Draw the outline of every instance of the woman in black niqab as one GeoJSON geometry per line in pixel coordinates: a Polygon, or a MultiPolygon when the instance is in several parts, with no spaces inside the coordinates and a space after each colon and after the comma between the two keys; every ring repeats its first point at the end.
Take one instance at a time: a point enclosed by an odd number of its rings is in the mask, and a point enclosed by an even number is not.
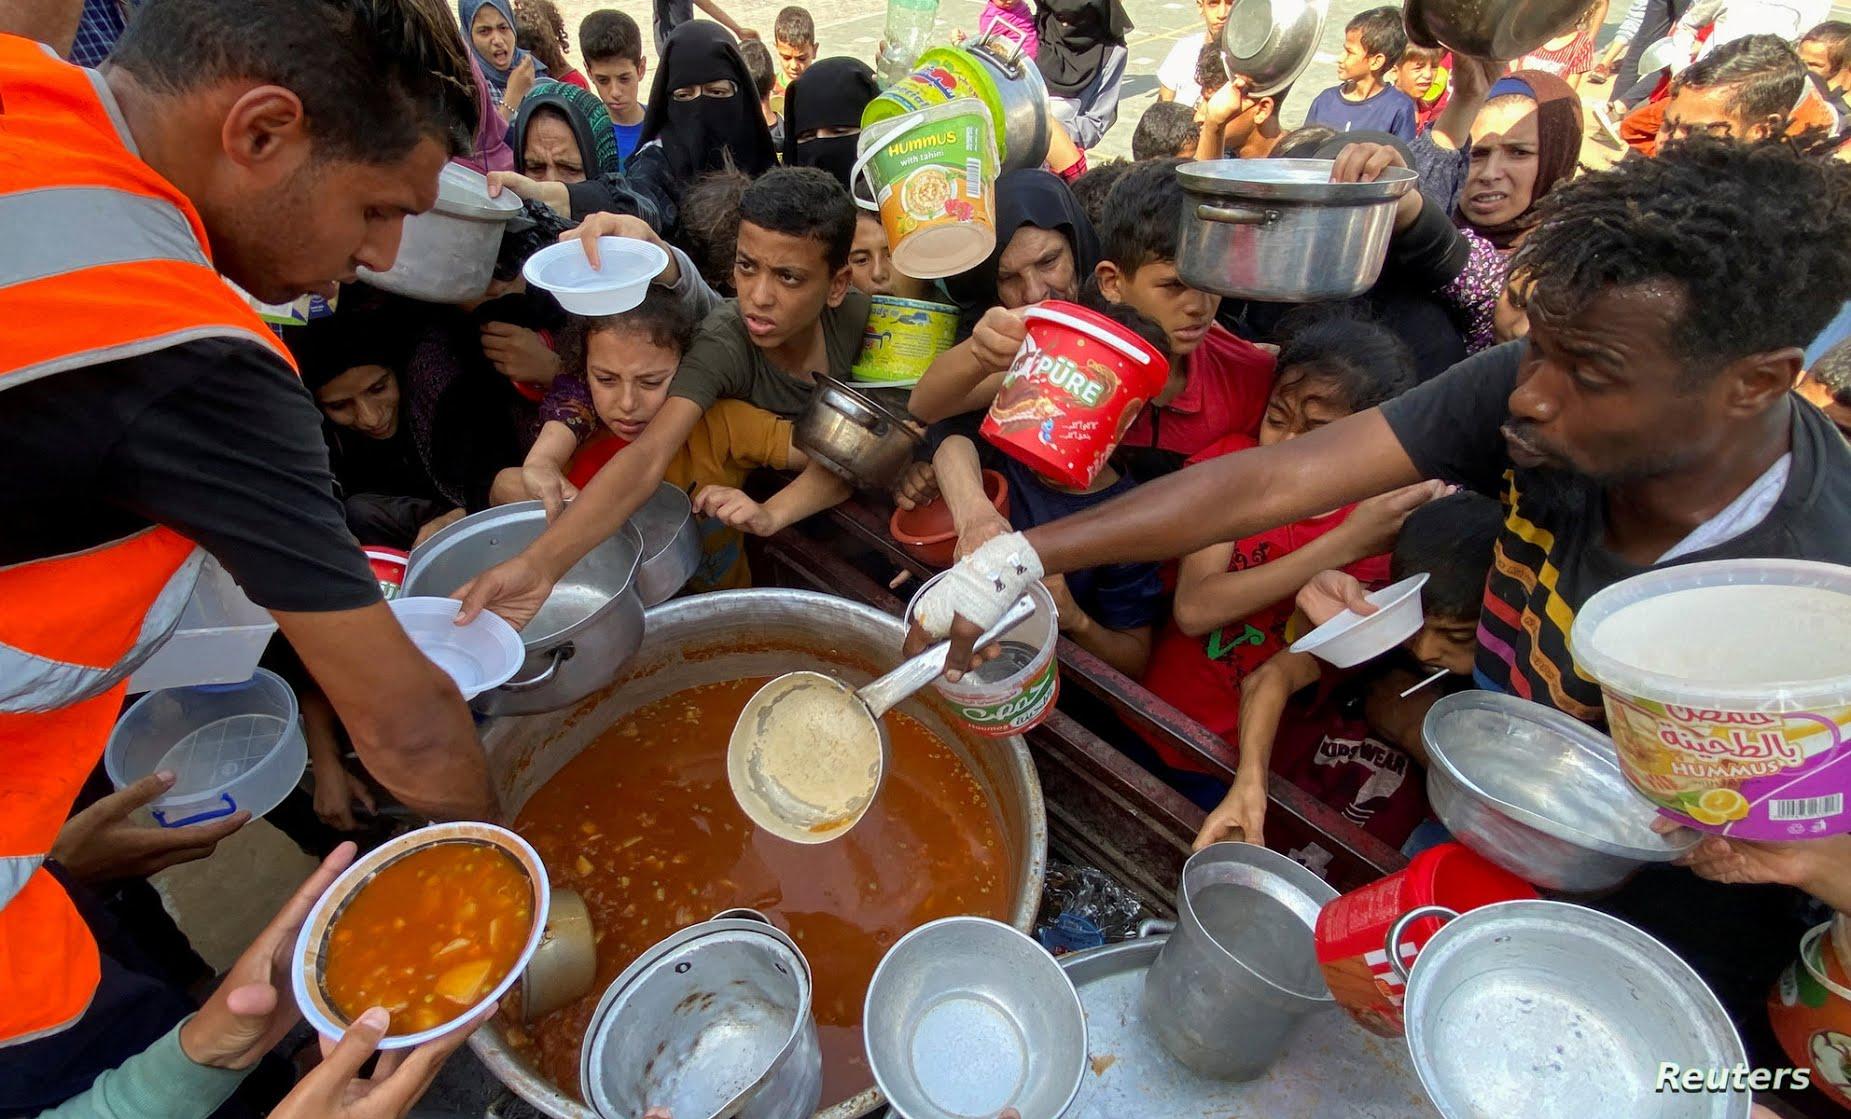
{"type": "Polygon", "coordinates": [[[862,60],[846,57],[830,57],[816,62],[788,87],[784,102],[785,132],[783,159],[785,166],[812,166],[828,171],[847,186],[856,157],[862,113],[879,92],[872,69],[862,60]],[[827,136],[818,135],[822,130],[834,133],[827,136]]]}
{"type": "Polygon", "coordinates": [[[653,83],[638,146],[658,142],[675,185],[684,188],[702,173],[724,168],[729,157],[732,165],[754,178],[776,165],[776,154],[754,91],[753,81],[730,33],[714,22],[694,21],[682,24],[668,37],[653,83]],[[728,97],[712,97],[703,92],[685,101],[675,98],[675,91],[702,87],[721,81],[731,81],[735,91],[728,97]]]}

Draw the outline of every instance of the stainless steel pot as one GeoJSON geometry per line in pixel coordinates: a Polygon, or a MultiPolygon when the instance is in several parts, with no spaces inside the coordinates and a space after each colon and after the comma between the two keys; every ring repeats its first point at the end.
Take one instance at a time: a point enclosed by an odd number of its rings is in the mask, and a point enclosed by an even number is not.
{"type": "Polygon", "coordinates": [[[641,564],[637,579],[638,589],[645,609],[660,604],[677,594],[699,567],[702,557],[700,531],[695,519],[688,493],[665,481],[629,521],[639,532],[643,547],[641,564]]]}
{"type": "Polygon", "coordinates": [[[1306,1016],[1331,1010],[1336,1005],[1319,968],[1313,932],[1321,908],[1339,893],[1311,871],[1282,854],[1248,843],[1218,843],[1195,853],[1185,864],[1177,896],[1178,921],[1148,973],[1144,990],[1144,1017],[1156,1039],[1180,1062],[1203,1077],[1237,1081],[1253,1080],[1266,1072],[1306,1016]]]}
{"type": "Polygon", "coordinates": [[[884,490],[892,486],[908,466],[921,439],[909,421],[869,395],[820,373],[809,404],[794,426],[793,443],[836,475],[861,489],[884,490]]]}
{"type": "MultiPolygon", "coordinates": [[[[643,635],[643,606],[635,583],[643,545],[634,525],[629,525],[600,543],[566,573],[521,634],[527,655],[516,678],[472,700],[473,707],[489,715],[531,714],[570,706],[610,682],[640,645],[643,635]]],[[[411,553],[403,594],[452,596],[457,589],[487,569],[520,553],[544,531],[546,522],[543,504],[533,501],[501,506],[472,515],[444,528],[411,553]]]]}
{"type": "MultiPolygon", "coordinates": [[[[673,600],[648,612],[644,643],[611,687],[564,712],[493,720],[482,734],[492,780],[508,813],[515,814],[536,790],[627,713],[682,690],[704,684],[810,668],[831,671],[857,687],[899,663],[905,628],[899,618],[829,595],[779,588],[712,593],[673,600]]],[[[1045,870],[1047,826],[1039,784],[1025,744],[1020,737],[986,738],[964,726],[947,702],[928,689],[900,706],[958,754],[995,810],[1012,875],[1010,923],[1026,932],[1033,927],[1045,870]]],[[[496,1020],[472,1034],[468,1044],[491,1072],[525,1101],[553,1119],[597,1119],[592,1110],[542,1077],[510,1048],[496,1020]]],[[[876,1111],[885,1101],[871,1088],[818,1114],[821,1119],[851,1119],[876,1111]]]]}
{"type": "Polygon", "coordinates": [[[728,910],[726,914],[676,932],[642,954],[609,986],[589,1021],[581,1053],[580,1081],[601,1119],[635,1119],[653,1106],[685,1119],[807,1119],[817,1109],[822,1085],[822,1058],[812,1011],[812,978],[808,962],[792,939],[755,911],[728,910]]]}
{"type": "Polygon", "coordinates": [[[490,198],[485,176],[454,163],[446,163],[439,175],[439,196],[432,210],[405,218],[397,255],[390,270],[380,273],[364,267],[357,268],[359,280],[394,293],[429,302],[455,303],[483,296],[492,277],[503,235],[511,219],[522,212],[522,202],[509,191],[490,198]]]}
{"type": "Polygon", "coordinates": [[[1027,56],[1022,39],[1006,30],[1007,25],[999,20],[991,30],[966,46],[968,50],[992,77],[1001,105],[1001,171],[1040,167],[1045,162],[1050,141],[1050,114],[1045,83],[1035,61],[1027,56]]]}
{"type": "Polygon", "coordinates": [[[1224,26],[1220,43],[1227,73],[1248,78],[1250,95],[1256,97],[1270,96],[1290,87],[1310,64],[1323,31],[1327,13],[1327,0],[1236,0],[1224,26]]]}
{"type": "Polygon", "coordinates": [[[1608,1119],[1748,1119],[1751,1103],[1749,1091],[1656,1092],[1660,1068],[1724,1070],[1747,1066],[1742,1042],[1720,1003],[1695,972],[1658,941],[1615,917],[1563,902],[1525,900],[1497,903],[1460,915],[1440,907],[1420,907],[1401,918],[1403,923],[1431,915],[1452,918],[1423,947],[1409,972],[1392,951],[1387,959],[1404,980],[1408,1050],[1433,1107],[1446,1119],[1608,1119]]]}
{"type": "Polygon", "coordinates": [[[1333,161],[1312,159],[1231,159],[1186,163],[1176,171],[1188,197],[1180,231],[1177,267],[1186,284],[1231,297],[1280,302],[1299,302],[1347,299],[1370,289],[1379,275],[1392,232],[1397,198],[1416,186],[1417,173],[1404,168],[1388,168],[1375,183],[1329,182],[1333,161]]]}
{"type": "Polygon", "coordinates": [[[1510,61],[1528,53],[1575,24],[1591,6],[1591,0],[1406,0],[1403,17],[1410,41],[1423,46],[1443,47],[1474,58],[1510,61]]]}

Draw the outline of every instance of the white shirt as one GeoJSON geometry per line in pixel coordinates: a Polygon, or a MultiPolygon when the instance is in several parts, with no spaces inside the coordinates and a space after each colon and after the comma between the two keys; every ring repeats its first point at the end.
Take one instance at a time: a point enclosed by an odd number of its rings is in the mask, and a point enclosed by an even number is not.
{"type": "Polygon", "coordinates": [[[1202,91],[1196,80],[1196,69],[1200,53],[1206,41],[1205,33],[1185,36],[1174,45],[1158,69],[1157,76],[1160,86],[1174,91],[1176,104],[1192,107],[1201,99],[1202,91]]]}
{"type": "Polygon", "coordinates": [[[1741,535],[1758,526],[1772,510],[1784,491],[1790,474],[1793,455],[1789,452],[1784,454],[1734,500],[1659,558],[1658,563],[1663,564],[1681,556],[1716,546],[1741,535]]]}

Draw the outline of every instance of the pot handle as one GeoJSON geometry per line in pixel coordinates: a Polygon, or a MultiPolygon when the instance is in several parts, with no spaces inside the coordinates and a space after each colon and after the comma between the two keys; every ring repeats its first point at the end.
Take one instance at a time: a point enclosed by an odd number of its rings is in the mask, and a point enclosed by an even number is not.
{"type": "Polygon", "coordinates": [[[536,676],[522,680],[510,680],[503,683],[499,688],[513,692],[523,692],[536,689],[549,683],[562,663],[572,657],[574,650],[572,645],[568,644],[554,650],[549,666],[536,676]]]}
{"type": "Polygon", "coordinates": [[[714,921],[733,919],[753,920],[768,925],[772,924],[770,918],[760,911],[749,907],[736,907],[721,911],[713,915],[709,920],[714,921]]]}
{"type": "Polygon", "coordinates": [[[1420,919],[1430,917],[1440,917],[1446,920],[1456,919],[1460,914],[1456,911],[1440,905],[1423,905],[1415,908],[1400,916],[1392,925],[1385,939],[1385,950],[1390,967],[1405,986],[1409,978],[1409,967],[1402,963],[1398,950],[1401,940],[1409,925],[1420,919]]]}
{"type": "Polygon", "coordinates": [[[1240,206],[1227,206],[1203,203],[1196,206],[1195,215],[1199,220],[1238,225],[1268,225],[1279,221],[1280,211],[1240,206]]]}
{"type": "Polygon", "coordinates": [[[1012,78],[1020,78],[1023,72],[1023,64],[1027,54],[1027,36],[1025,32],[1001,20],[997,20],[976,42],[975,47],[985,47],[994,39],[1002,40],[1014,48],[1010,54],[1004,55],[992,52],[992,56],[1009,71],[1012,78]]]}
{"type": "Polygon", "coordinates": [[[1139,939],[1155,936],[1174,934],[1177,924],[1173,921],[1152,918],[1141,921],[1137,927],[1137,934],[1139,939]]]}

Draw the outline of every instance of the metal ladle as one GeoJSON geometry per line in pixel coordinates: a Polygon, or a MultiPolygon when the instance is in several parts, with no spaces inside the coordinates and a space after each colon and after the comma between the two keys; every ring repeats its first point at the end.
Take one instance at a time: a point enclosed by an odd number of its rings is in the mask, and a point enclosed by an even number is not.
{"type": "MultiPolygon", "coordinates": [[[[764,684],[745,705],[728,741],[727,763],[729,783],[740,808],[756,824],[782,839],[809,844],[828,842],[854,828],[880,789],[891,752],[890,738],[881,716],[944,672],[951,642],[938,643],[857,690],[831,676],[811,671],[790,671],[764,684]],[[804,751],[831,747],[855,760],[871,755],[865,781],[847,798],[837,795],[833,804],[817,784],[839,776],[840,758],[804,766],[804,751]],[[787,743],[782,752],[799,763],[779,775],[765,771],[765,757],[770,750],[787,743]]],[[[1035,600],[1024,594],[974,644],[980,649],[1034,615],[1035,600]]]]}

